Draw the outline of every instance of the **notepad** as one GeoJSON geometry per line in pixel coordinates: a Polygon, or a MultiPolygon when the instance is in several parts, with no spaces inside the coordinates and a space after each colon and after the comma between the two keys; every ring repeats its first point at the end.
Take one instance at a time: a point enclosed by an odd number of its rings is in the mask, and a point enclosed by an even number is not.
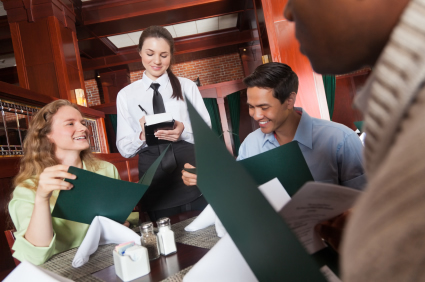
{"type": "Polygon", "coordinates": [[[145,116],[145,122],[146,126],[149,126],[157,124],[164,123],[172,122],[173,120],[173,118],[171,114],[169,113],[163,113],[159,114],[149,115],[145,116]]]}
{"type": "Polygon", "coordinates": [[[168,144],[172,141],[163,140],[159,140],[154,134],[159,130],[172,130],[174,127],[174,120],[170,113],[163,113],[161,114],[149,115],[145,117],[145,131],[146,145],[150,146],[162,144],[168,144]]]}

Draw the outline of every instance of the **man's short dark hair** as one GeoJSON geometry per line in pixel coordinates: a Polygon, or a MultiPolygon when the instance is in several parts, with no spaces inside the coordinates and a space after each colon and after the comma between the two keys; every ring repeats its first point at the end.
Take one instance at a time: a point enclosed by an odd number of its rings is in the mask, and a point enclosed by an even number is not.
{"type": "Polygon", "coordinates": [[[254,72],[243,80],[245,85],[249,88],[255,87],[262,88],[266,88],[273,89],[273,96],[279,100],[283,104],[288,98],[292,92],[297,93],[299,84],[298,77],[294,71],[287,65],[282,63],[273,62],[269,63],[263,64],[256,68],[254,72]]]}

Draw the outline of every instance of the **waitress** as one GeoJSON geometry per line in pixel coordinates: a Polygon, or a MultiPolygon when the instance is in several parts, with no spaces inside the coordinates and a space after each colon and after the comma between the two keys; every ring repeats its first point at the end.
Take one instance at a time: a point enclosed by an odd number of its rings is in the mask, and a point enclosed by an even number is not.
{"type": "Polygon", "coordinates": [[[139,153],[139,178],[143,175],[167,145],[160,145],[148,146],[146,142],[144,126],[146,115],[162,113],[170,113],[175,121],[174,130],[159,130],[154,134],[159,140],[168,141],[171,145],[158,168],[151,185],[140,201],[140,206],[143,211],[147,211],[151,220],[155,221],[161,217],[166,217],[183,212],[193,210],[201,210],[208,204],[196,186],[186,186],[181,179],[181,172],[185,163],[195,164],[194,147],[194,139],[185,99],[190,101],[208,125],[211,126],[210,118],[200,93],[195,83],[188,79],[174,76],[170,68],[175,50],[174,41],[169,31],[160,26],[152,26],[144,30],[139,40],[138,48],[145,71],[142,79],[135,82],[122,89],[117,95],[117,148],[123,157],[130,158],[139,153]]]}

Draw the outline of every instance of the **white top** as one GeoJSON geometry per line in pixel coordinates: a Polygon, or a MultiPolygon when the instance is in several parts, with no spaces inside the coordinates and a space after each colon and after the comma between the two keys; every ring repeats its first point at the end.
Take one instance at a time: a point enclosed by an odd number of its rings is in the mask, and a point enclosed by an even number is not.
{"type": "MultiPolygon", "coordinates": [[[[139,150],[147,146],[145,140],[140,140],[139,137],[142,130],[139,120],[147,114],[139,108],[139,104],[149,115],[153,114],[153,107],[152,103],[153,93],[153,89],[149,87],[153,82],[144,72],[143,78],[123,88],[118,94],[116,103],[117,107],[117,139],[116,144],[119,151],[123,157],[129,158],[135,156],[139,150]]],[[[171,114],[174,120],[182,122],[185,128],[181,135],[179,140],[183,140],[190,143],[194,143],[193,133],[187,108],[186,102],[175,98],[171,98],[173,91],[167,72],[154,82],[161,84],[158,90],[162,96],[166,112],[171,114]]],[[[181,85],[183,96],[190,101],[207,124],[211,127],[211,120],[200,93],[197,86],[189,79],[178,77],[181,85]]]]}

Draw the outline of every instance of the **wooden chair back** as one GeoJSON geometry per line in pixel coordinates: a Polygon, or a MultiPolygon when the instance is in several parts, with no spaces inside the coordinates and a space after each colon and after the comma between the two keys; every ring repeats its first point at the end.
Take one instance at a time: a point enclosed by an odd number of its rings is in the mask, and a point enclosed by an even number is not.
{"type": "MultiPolygon", "coordinates": [[[[10,250],[12,256],[13,252],[14,254],[14,250],[12,248],[14,243],[16,239],[13,233],[16,230],[8,230],[4,231],[10,250]]],[[[15,258],[13,258],[16,266],[20,264],[20,261],[15,258]]]]}

